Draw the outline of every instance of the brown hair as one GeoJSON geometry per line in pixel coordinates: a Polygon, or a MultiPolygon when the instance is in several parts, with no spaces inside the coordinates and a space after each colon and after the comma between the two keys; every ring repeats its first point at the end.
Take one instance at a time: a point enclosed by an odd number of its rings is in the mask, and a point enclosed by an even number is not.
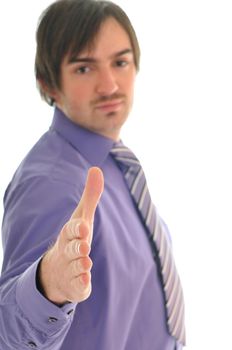
{"type": "Polygon", "coordinates": [[[51,106],[55,102],[45,90],[60,89],[60,67],[64,57],[68,54],[75,57],[88,46],[92,44],[95,37],[99,30],[100,26],[108,17],[112,17],[117,20],[127,33],[130,39],[134,55],[134,60],[137,71],[139,69],[140,51],[139,44],[133,27],[128,17],[120,7],[112,2],[99,0],[58,0],[49,6],[41,15],[36,35],[37,43],[37,49],[35,61],[35,72],[41,95],[51,106]]]}

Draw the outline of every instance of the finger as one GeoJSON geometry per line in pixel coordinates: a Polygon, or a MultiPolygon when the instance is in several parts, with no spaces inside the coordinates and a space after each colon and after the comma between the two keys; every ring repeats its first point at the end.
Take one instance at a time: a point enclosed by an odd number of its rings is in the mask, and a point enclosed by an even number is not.
{"type": "Polygon", "coordinates": [[[68,292],[67,299],[71,302],[79,302],[83,301],[87,299],[91,293],[92,288],[91,281],[91,275],[90,271],[85,273],[81,274],[77,277],[72,278],[70,281],[70,288],[68,288],[68,292]]]}
{"type": "Polygon", "coordinates": [[[78,276],[78,278],[77,278],[80,282],[81,283],[82,283],[85,288],[91,288],[91,276],[90,272],[85,272],[87,273],[84,273],[78,276]]]}
{"type": "Polygon", "coordinates": [[[73,278],[70,282],[73,292],[75,292],[75,299],[79,302],[87,299],[91,293],[92,288],[91,281],[91,273],[89,272],[87,272],[82,274],[77,277],[73,278]]]}
{"type": "Polygon", "coordinates": [[[63,229],[64,233],[64,237],[66,240],[81,239],[87,239],[89,235],[89,226],[81,219],[70,219],[65,225],[63,229]]]}
{"type": "Polygon", "coordinates": [[[104,185],[104,179],[103,174],[100,168],[94,167],[93,167],[89,169],[87,178],[84,190],[80,201],[79,204],[73,213],[71,217],[72,219],[75,218],[82,218],[91,224],[93,223],[95,211],[98,204],[103,191],[104,185]]]}
{"type": "Polygon", "coordinates": [[[75,239],[77,240],[73,240],[68,243],[65,248],[65,254],[69,261],[70,260],[74,260],[81,257],[86,257],[89,255],[90,251],[90,246],[88,242],[86,241],[75,239]]]}
{"type": "Polygon", "coordinates": [[[87,257],[80,258],[73,261],[72,261],[70,265],[71,271],[72,276],[78,277],[81,274],[88,272],[90,272],[91,269],[93,264],[91,259],[87,256],[87,257]]]}

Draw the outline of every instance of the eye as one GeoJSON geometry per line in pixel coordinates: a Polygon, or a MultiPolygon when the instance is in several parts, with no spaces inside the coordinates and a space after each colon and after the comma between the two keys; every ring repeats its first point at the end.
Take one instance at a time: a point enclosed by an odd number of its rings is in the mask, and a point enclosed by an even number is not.
{"type": "Polygon", "coordinates": [[[76,69],[77,74],[82,74],[80,75],[88,73],[90,71],[90,67],[86,66],[81,66],[76,69]]]}
{"type": "Polygon", "coordinates": [[[128,61],[123,60],[120,60],[116,61],[116,66],[119,67],[124,67],[128,65],[128,61]]]}

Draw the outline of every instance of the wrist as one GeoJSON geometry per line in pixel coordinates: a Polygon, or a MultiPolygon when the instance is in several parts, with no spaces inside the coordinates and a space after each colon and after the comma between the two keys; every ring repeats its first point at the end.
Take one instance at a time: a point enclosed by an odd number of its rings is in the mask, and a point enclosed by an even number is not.
{"type": "Polygon", "coordinates": [[[62,306],[68,302],[69,301],[65,300],[59,292],[54,282],[54,273],[51,271],[50,266],[50,259],[51,261],[50,255],[50,251],[43,256],[38,265],[36,273],[36,282],[37,290],[47,299],[54,304],[58,306],[62,306]]]}

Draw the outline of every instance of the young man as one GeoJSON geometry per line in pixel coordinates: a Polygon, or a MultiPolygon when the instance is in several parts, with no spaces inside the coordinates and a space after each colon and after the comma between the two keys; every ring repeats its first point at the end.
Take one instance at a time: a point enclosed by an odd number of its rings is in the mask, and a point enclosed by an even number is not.
{"type": "Polygon", "coordinates": [[[132,104],[134,84],[139,65],[139,47],[134,30],[126,14],[116,5],[107,1],[81,0],[60,0],[51,5],[43,14],[37,33],[36,76],[41,93],[45,100],[55,106],[54,118],[50,129],[36,144],[21,164],[7,190],[4,198],[5,210],[3,225],[4,260],[1,281],[0,320],[1,324],[0,349],[8,349],[97,350],[169,350],[180,349],[184,343],[183,304],[182,293],[169,247],[169,240],[166,227],[159,218],[150,200],[143,172],[137,160],[120,141],[120,130],[128,116],[132,104]],[[137,203],[136,194],[141,180],[143,184],[137,203]],[[150,232],[152,221],[155,228],[150,232]],[[146,217],[142,212],[146,206],[146,217]]]}

